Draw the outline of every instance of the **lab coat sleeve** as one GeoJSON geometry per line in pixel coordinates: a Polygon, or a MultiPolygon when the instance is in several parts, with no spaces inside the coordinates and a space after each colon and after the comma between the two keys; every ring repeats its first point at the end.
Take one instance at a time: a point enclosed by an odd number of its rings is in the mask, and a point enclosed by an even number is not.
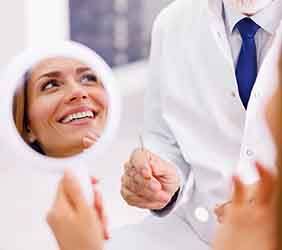
{"type": "Polygon", "coordinates": [[[144,104],[144,129],[143,133],[144,139],[144,144],[146,148],[157,155],[161,158],[173,164],[176,168],[180,177],[181,181],[180,189],[173,198],[172,200],[164,209],[156,211],[151,211],[158,216],[164,216],[172,212],[180,202],[187,192],[186,190],[186,186],[190,171],[190,165],[185,161],[175,138],[171,130],[162,115],[162,101],[161,94],[163,81],[162,80],[162,59],[163,47],[162,41],[164,33],[162,29],[161,17],[159,16],[156,20],[153,27],[152,38],[151,52],[150,56],[148,85],[146,89],[144,104]]]}

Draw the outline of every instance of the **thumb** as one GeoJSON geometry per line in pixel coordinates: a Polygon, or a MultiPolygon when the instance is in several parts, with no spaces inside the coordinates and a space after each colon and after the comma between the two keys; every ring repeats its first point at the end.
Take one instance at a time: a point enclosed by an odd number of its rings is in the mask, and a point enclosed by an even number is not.
{"type": "Polygon", "coordinates": [[[174,177],[175,177],[176,173],[174,168],[167,162],[160,159],[159,157],[153,156],[150,160],[150,164],[152,171],[153,176],[157,178],[157,177],[161,177],[166,179],[170,179],[174,177]]]}
{"type": "Polygon", "coordinates": [[[82,142],[84,149],[88,149],[89,148],[98,141],[99,137],[100,137],[98,133],[94,132],[89,132],[87,135],[82,138],[82,142]]]}
{"type": "Polygon", "coordinates": [[[63,179],[63,183],[62,181],[64,192],[71,205],[72,205],[74,209],[78,209],[83,207],[87,207],[87,203],[83,195],[79,182],[75,176],[68,170],[66,170],[63,179]]]}

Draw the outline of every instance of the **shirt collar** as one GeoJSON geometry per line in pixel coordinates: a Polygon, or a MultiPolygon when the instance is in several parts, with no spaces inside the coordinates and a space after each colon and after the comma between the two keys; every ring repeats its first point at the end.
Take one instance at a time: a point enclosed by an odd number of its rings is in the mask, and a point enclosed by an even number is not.
{"type": "MultiPolygon", "coordinates": [[[[263,29],[267,32],[273,35],[279,26],[280,22],[282,18],[282,1],[280,0],[274,0],[270,5],[258,13],[252,16],[251,19],[255,22],[263,29]]],[[[242,19],[246,17],[247,17],[239,12],[239,11],[228,4],[225,4],[225,0],[223,0],[224,6],[224,12],[226,25],[229,32],[232,33],[236,24],[242,19]]],[[[215,0],[209,0],[209,1],[213,2],[215,0]]]]}

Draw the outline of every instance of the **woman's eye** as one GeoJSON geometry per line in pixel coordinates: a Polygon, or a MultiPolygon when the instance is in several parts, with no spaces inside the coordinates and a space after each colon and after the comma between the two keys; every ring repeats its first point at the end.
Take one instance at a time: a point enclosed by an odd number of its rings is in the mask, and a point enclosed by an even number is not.
{"type": "Polygon", "coordinates": [[[82,76],[80,80],[82,83],[97,82],[97,77],[93,74],[86,74],[82,76]]]}
{"type": "Polygon", "coordinates": [[[59,85],[59,83],[55,80],[52,80],[48,81],[44,84],[43,85],[41,89],[43,91],[49,90],[55,87],[58,87],[59,85]]]}

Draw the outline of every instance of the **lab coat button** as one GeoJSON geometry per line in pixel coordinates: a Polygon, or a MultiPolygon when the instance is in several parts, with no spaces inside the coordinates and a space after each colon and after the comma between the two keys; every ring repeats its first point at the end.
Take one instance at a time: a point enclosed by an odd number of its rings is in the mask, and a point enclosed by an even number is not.
{"type": "Polygon", "coordinates": [[[232,91],[231,94],[232,97],[236,97],[236,92],[234,91],[232,91]]]}
{"type": "Polygon", "coordinates": [[[255,154],[254,153],[252,150],[248,149],[247,149],[246,153],[248,157],[251,157],[255,154]]]}
{"type": "Polygon", "coordinates": [[[257,90],[254,94],[255,99],[256,98],[259,98],[260,96],[260,94],[257,90]]]}
{"type": "Polygon", "coordinates": [[[204,223],[208,221],[209,219],[209,213],[207,209],[202,207],[199,207],[195,209],[195,216],[197,220],[204,223]]]}

